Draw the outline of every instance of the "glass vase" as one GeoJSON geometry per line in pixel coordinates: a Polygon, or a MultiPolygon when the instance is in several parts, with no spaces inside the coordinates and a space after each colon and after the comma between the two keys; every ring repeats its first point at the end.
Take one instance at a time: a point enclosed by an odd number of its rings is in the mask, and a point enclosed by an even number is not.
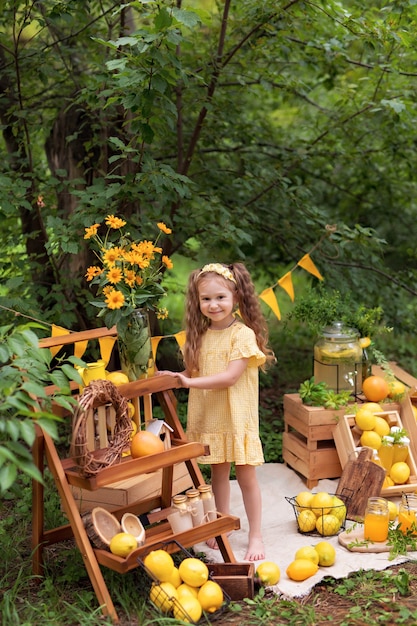
{"type": "Polygon", "coordinates": [[[147,376],[152,357],[151,340],[151,335],[148,310],[144,309],[136,309],[128,315],[124,317],[117,323],[118,343],[119,353],[122,371],[128,376],[130,382],[147,376]]]}

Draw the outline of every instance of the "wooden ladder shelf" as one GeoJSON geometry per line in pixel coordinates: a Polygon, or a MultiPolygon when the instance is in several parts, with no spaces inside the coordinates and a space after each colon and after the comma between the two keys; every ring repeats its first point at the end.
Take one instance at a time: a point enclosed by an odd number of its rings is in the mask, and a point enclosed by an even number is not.
{"type": "MultiPolygon", "coordinates": [[[[44,486],[33,480],[32,490],[33,510],[32,541],[34,575],[43,575],[44,547],[73,537],[82,555],[87,572],[104,615],[109,615],[115,624],[119,621],[111,596],[103,577],[100,566],[105,566],[121,574],[129,572],[140,565],[138,559],[163,542],[170,542],[175,547],[175,541],[187,549],[214,536],[217,540],[224,562],[236,563],[227,535],[229,532],[240,528],[240,519],[234,516],[218,513],[216,519],[175,535],[165,517],[170,510],[173,487],[174,465],[185,462],[192,484],[196,487],[205,482],[195,459],[207,453],[206,447],[196,442],[188,442],[178,417],[173,389],[178,387],[176,380],[170,376],[157,375],[149,378],[122,385],[118,389],[128,400],[146,399],[149,408],[149,398],[154,396],[162,407],[166,423],[173,429],[170,449],[138,459],[127,457],[120,462],[104,469],[90,479],[81,475],[73,458],[60,458],[54,440],[37,425],[33,453],[34,461],[43,475],[46,462],[52,474],[66,515],[70,523],[53,529],[45,529],[44,486]],[[145,544],[132,552],[125,558],[118,557],[109,551],[95,548],[88,537],[79,508],[73,494],[73,486],[93,491],[121,480],[161,470],[161,482],[159,495],[141,499],[112,511],[119,520],[126,511],[139,515],[146,514],[151,524],[146,530],[145,544]],[[152,525],[156,521],[160,523],[152,525]]],[[[103,329],[103,335],[96,330],[41,340],[40,345],[44,348],[111,334],[107,329],[103,329]]]]}

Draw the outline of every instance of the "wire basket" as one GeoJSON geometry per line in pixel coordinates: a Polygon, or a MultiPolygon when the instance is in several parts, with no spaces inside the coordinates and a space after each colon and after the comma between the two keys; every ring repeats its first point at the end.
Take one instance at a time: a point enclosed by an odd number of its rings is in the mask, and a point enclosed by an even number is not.
{"type": "Polygon", "coordinates": [[[346,517],[346,499],[338,494],[328,494],[333,497],[337,497],[342,504],[337,503],[333,506],[319,507],[314,507],[302,506],[297,502],[296,497],[284,497],[292,505],[297,523],[298,532],[305,535],[324,536],[331,536],[336,535],[345,529],[346,517]]]}
{"type": "MultiPolygon", "coordinates": [[[[179,619],[190,624],[209,624],[220,617],[227,608],[232,599],[222,587],[223,595],[223,602],[221,607],[212,613],[203,612],[201,618],[197,621],[193,620],[192,618],[182,606],[178,599],[170,596],[164,589],[158,586],[160,582],[149,570],[145,565],[142,559],[138,556],[138,562],[145,573],[149,584],[149,590],[148,597],[153,593],[149,600],[156,610],[164,615],[177,614],[179,619]]],[[[153,546],[149,552],[153,550],[163,549],[172,555],[176,567],[186,558],[197,558],[176,541],[173,540],[168,542],[162,542],[153,546]]],[[[210,572],[207,580],[213,580],[210,572]]],[[[207,564],[208,569],[211,567],[207,564]]]]}

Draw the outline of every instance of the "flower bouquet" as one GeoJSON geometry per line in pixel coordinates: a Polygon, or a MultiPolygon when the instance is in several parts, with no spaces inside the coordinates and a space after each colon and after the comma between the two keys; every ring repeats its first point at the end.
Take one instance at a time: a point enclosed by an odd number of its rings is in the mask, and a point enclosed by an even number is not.
{"type": "Polygon", "coordinates": [[[162,248],[157,245],[162,234],[169,235],[172,231],[162,221],[157,224],[159,231],[154,242],[145,239],[138,241],[133,240],[129,232],[122,232],[127,223],[122,219],[113,215],[108,215],[105,220],[106,232],[103,238],[99,233],[102,224],[97,223],[85,229],[84,239],[92,240],[98,261],[96,265],[88,267],[86,274],[86,280],[97,287],[96,298],[90,303],[100,309],[98,316],[103,318],[108,329],[116,325],[118,334],[119,350],[122,368],[131,380],[135,380],[147,372],[151,351],[150,333],[148,312],[153,309],[160,320],[167,317],[167,309],[159,306],[159,302],[165,291],[161,284],[163,269],[172,269],[173,264],[169,257],[162,254],[162,248]]]}

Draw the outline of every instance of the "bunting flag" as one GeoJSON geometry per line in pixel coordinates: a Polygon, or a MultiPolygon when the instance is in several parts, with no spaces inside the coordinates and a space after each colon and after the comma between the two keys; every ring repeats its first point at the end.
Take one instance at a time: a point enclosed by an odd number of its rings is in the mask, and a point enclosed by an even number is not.
{"type": "Polygon", "coordinates": [[[304,255],[300,261],[298,261],[297,265],[316,277],[320,280],[323,280],[323,277],[315,265],[311,258],[309,254],[307,253],[308,254],[304,255]]]}
{"type": "Polygon", "coordinates": [[[288,272],[278,281],[278,285],[284,289],[289,296],[292,302],[294,302],[295,297],[292,279],[292,275],[291,277],[292,271],[288,272]]]}
{"type": "Polygon", "coordinates": [[[107,337],[101,337],[98,339],[100,348],[101,359],[105,362],[105,367],[109,363],[112,351],[115,343],[118,338],[109,336],[107,337]]]}
{"type": "MultiPolygon", "coordinates": [[[[52,324],[52,330],[51,335],[52,337],[56,337],[70,334],[70,331],[62,327],[52,324]]],[[[51,347],[50,350],[52,357],[54,358],[59,351],[60,351],[63,346],[61,345],[59,346],[51,347]]]]}
{"type": "Polygon", "coordinates": [[[174,336],[178,344],[180,349],[182,349],[185,343],[186,337],[186,335],[185,331],[178,331],[174,336]]]}
{"type": "MultiPolygon", "coordinates": [[[[280,286],[288,295],[293,303],[295,296],[292,278],[292,273],[298,266],[323,281],[323,277],[310,257],[310,253],[320,245],[318,243],[314,248],[297,262],[294,267],[283,276],[272,286],[263,290],[259,297],[264,302],[268,305],[278,320],[281,320],[281,314],[279,305],[274,290],[275,287],[280,286]]],[[[151,344],[153,360],[155,361],[158,347],[161,340],[170,337],[174,337],[181,351],[186,341],[186,334],[184,329],[174,334],[163,336],[156,336],[151,338],[151,344]]],[[[107,365],[110,359],[110,356],[117,338],[109,336],[107,337],[99,338],[101,357],[107,365]]],[[[75,356],[81,358],[87,347],[87,341],[75,343],[74,352],[75,356]]],[[[52,324],[52,337],[70,334],[69,330],[52,324]]],[[[58,353],[62,346],[57,346],[50,349],[53,357],[58,353]]]]}
{"type": "Polygon", "coordinates": [[[271,309],[276,316],[278,320],[281,320],[281,315],[277,299],[273,290],[271,287],[264,290],[258,297],[263,300],[271,309]]]}

